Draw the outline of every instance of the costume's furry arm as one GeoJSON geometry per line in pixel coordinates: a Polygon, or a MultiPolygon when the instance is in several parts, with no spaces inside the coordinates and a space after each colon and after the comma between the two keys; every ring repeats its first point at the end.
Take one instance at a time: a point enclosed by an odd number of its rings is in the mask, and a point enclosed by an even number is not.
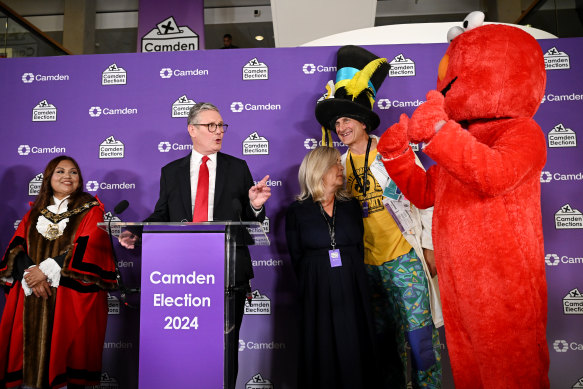
{"type": "Polygon", "coordinates": [[[539,174],[546,161],[546,145],[544,136],[539,126],[530,118],[500,120],[496,124],[495,135],[490,146],[480,142],[468,131],[464,129],[457,123],[451,120],[446,123],[423,150],[429,156],[440,166],[461,182],[469,186],[474,190],[487,196],[496,196],[511,190],[517,186],[526,178],[534,174],[539,174]]]}
{"type": "Polygon", "coordinates": [[[383,159],[383,163],[389,175],[395,182],[401,191],[417,208],[424,209],[434,205],[435,195],[435,177],[438,171],[438,166],[431,166],[427,172],[421,167],[417,165],[415,155],[410,146],[402,155],[396,158],[388,160],[383,159]]]}

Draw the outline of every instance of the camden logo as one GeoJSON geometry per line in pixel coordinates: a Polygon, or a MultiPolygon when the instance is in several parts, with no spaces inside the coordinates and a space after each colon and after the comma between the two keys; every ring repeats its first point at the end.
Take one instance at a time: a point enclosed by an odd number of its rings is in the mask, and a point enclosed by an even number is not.
{"type": "Polygon", "coordinates": [[[583,377],[582,377],[570,388],[573,389],[578,389],[583,388],[583,377]]]}
{"type": "Polygon", "coordinates": [[[99,117],[102,113],[102,111],[100,107],[96,106],[92,106],[89,110],[89,115],[92,117],[99,117]]]}
{"type": "Polygon", "coordinates": [[[106,372],[101,373],[100,385],[98,386],[91,387],[94,389],[119,389],[119,385],[117,380],[113,377],[109,376],[110,375],[106,372]]]}
{"type": "Polygon", "coordinates": [[[172,107],[172,118],[187,118],[192,107],[192,106],[196,104],[193,100],[189,99],[186,95],[183,95],[173,102],[172,107]]]}
{"type": "Polygon", "coordinates": [[[163,141],[158,144],[158,148],[159,152],[169,152],[171,148],[171,144],[170,143],[166,141],[163,141]]]}
{"type": "Polygon", "coordinates": [[[245,304],[245,310],[244,314],[249,315],[271,315],[271,301],[266,295],[262,295],[258,290],[252,291],[252,296],[251,300],[247,300],[245,304]]]}
{"type": "Polygon", "coordinates": [[[583,296],[576,287],[570,291],[563,299],[563,310],[565,315],[583,315],[583,296]]]}
{"type": "Polygon", "coordinates": [[[237,113],[242,112],[244,108],[244,106],[242,102],[233,102],[230,107],[230,108],[232,112],[237,113]]]}
{"type": "Polygon", "coordinates": [[[30,146],[26,145],[20,145],[18,148],[18,154],[21,155],[25,156],[29,154],[31,149],[30,150],[30,146]]]}
{"type": "MultiPolygon", "coordinates": [[[[309,150],[315,149],[316,147],[324,145],[322,141],[318,141],[314,138],[307,138],[304,142],[304,147],[309,150]]],[[[344,147],[346,147],[346,145],[339,141],[333,141],[333,146],[337,148],[344,147]]]]}
{"type": "Polygon", "coordinates": [[[32,73],[24,73],[21,78],[23,83],[32,83],[34,80],[34,74],[32,73]]]}
{"type": "Polygon", "coordinates": [[[120,302],[118,297],[108,294],[108,315],[119,315],[120,313],[120,302]]]}
{"type": "Polygon", "coordinates": [[[245,80],[265,80],[269,79],[268,73],[268,66],[264,63],[260,62],[257,58],[252,58],[248,63],[243,66],[242,71],[242,78],[245,82],[245,80]]]}
{"type": "Polygon", "coordinates": [[[264,137],[260,136],[257,132],[254,132],[248,136],[243,142],[243,155],[269,155],[269,144],[268,140],[264,137]]]}
{"type": "Polygon", "coordinates": [[[569,343],[565,340],[555,340],[553,344],[553,347],[556,352],[562,352],[560,353],[567,352],[568,350],[577,351],[583,351],[583,344],[580,344],[576,342],[571,342],[569,343]]]}
{"type": "Polygon", "coordinates": [[[262,104],[255,104],[239,102],[233,102],[230,107],[232,112],[236,113],[240,113],[244,110],[247,111],[273,111],[282,110],[281,104],[274,104],[270,103],[262,104]]]}
{"type": "Polygon", "coordinates": [[[120,67],[119,67],[114,63],[108,67],[102,74],[102,85],[125,85],[127,81],[127,74],[126,70],[120,67]]]}
{"type": "Polygon", "coordinates": [[[138,113],[138,110],[135,108],[123,107],[125,108],[107,108],[109,107],[102,108],[98,106],[92,106],[89,110],[89,115],[92,117],[98,117],[102,115],[134,115],[138,113]]]}
{"type": "Polygon", "coordinates": [[[161,78],[168,78],[172,77],[172,69],[168,68],[162,68],[159,73],[161,78]]]}
{"type": "Polygon", "coordinates": [[[546,70],[570,69],[570,60],[568,55],[564,52],[559,51],[556,47],[553,47],[547,51],[544,55],[545,67],[546,70]]]}
{"type": "Polygon", "coordinates": [[[103,182],[99,183],[98,181],[93,180],[86,183],[86,190],[90,192],[94,192],[98,190],[98,189],[103,190],[125,190],[136,189],[136,185],[133,183],[128,183],[124,182],[120,183],[109,183],[103,182]]]}
{"type": "Polygon", "coordinates": [[[265,342],[257,342],[249,341],[245,342],[245,341],[239,338],[239,349],[238,347],[239,352],[246,350],[254,351],[261,350],[286,350],[286,345],[284,342],[280,342],[272,341],[267,343],[265,342]]]}
{"type": "Polygon", "coordinates": [[[573,173],[558,173],[560,172],[551,173],[547,171],[542,171],[540,181],[542,183],[547,183],[553,181],[583,181],[583,172],[573,173]]]}
{"type": "Polygon", "coordinates": [[[577,142],[576,133],[569,128],[565,128],[563,124],[559,123],[547,134],[549,148],[575,147],[577,146],[577,142]]]}
{"type": "Polygon", "coordinates": [[[316,70],[316,66],[315,65],[310,63],[311,64],[304,64],[302,68],[303,73],[306,74],[314,74],[316,70]]]}
{"type": "Polygon", "coordinates": [[[575,101],[579,101],[583,100],[583,94],[581,94],[573,92],[574,93],[567,94],[563,94],[557,95],[550,93],[544,96],[543,95],[542,103],[546,102],[544,101],[554,102],[575,101]]]}
{"type": "Polygon", "coordinates": [[[411,107],[415,108],[421,105],[424,101],[422,100],[417,99],[413,101],[409,101],[391,100],[385,98],[383,99],[379,99],[377,103],[377,106],[382,110],[386,110],[392,107],[396,107],[401,108],[411,107]]]}
{"type": "Polygon", "coordinates": [[[22,156],[26,156],[30,154],[30,153],[35,154],[59,154],[66,153],[66,148],[62,147],[52,146],[54,147],[41,147],[25,145],[20,145],[18,148],[18,154],[22,156]]]}
{"type": "Polygon", "coordinates": [[[390,100],[385,98],[383,99],[379,99],[377,103],[377,106],[380,108],[378,109],[384,110],[389,109],[392,105],[390,100]]]}
{"type": "Polygon", "coordinates": [[[555,340],[553,344],[553,347],[556,352],[567,352],[567,351],[569,348],[569,344],[564,340],[555,340]]]}
{"type": "Polygon", "coordinates": [[[406,77],[415,76],[415,63],[411,59],[405,58],[404,54],[398,54],[390,63],[389,77],[406,77]]]}
{"type": "Polygon", "coordinates": [[[14,223],[14,229],[17,230],[19,225],[21,221],[21,219],[17,220],[14,223]]]}
{"type": "Polygon", "coordinates": [[[115,139],[113,135],[104,140],[99,147],[99,158],[103,159],[124,158],[124,154],[125,148],[124,144],[120,141],[115,139]]]}
{"type": "Polygon", "coordinates": [[[178,26],[174,18],[171,16],[166,19],[158,23],[155,28],[142,37],[141,42],[141,52],[154,52],[183,51],[198,50],[199,46],[199,37],[197,33],[193,31],[187,26],[178,26]]]}
{"type": "Polygon", "coordinates": [[[582,213],[578,209],[572,208],[569,204],[565,204],[567,205],[562,206],[560,210],[555,213],[555,225],[556,229],[583,229],[583,217],[582,213]]]}
{"type": "Polygon", "coordinates": [[[177,69],[172,70],[171,68],[162,68],[160,71],[160,77],[164,79],[171,78],[173,76],[177,77],[200,76],[208,76],[209,72],[207,69],[189,69],[185,70],[177,69]]]}
{"type": "Polygon", "coordinates": [[[549,266],[556,266],[559,264],[560,260],[558,255],[556,254],[548,254],[546,255],[545,256],[545,263],[549,266]]]}
{"type": "Polygon", "coordinates": [[[570,257],[566,255],[563,255],[559,257],[559,255],[555,254],[547,254],[545,257],[545,263],[549,266],[557,266],[559,263],[564,264],[572,264],[579,265],[583,264],[583,257],[570,257]]]}
{"type": "Polygon", "coordinates": [[[88,181],[86,184],[86,190],[92,192],[96,192],[99,187],[99,183],[96,181],[88,181]]]}
{"type": "Polygon", "coordinates": [[[57,110],[55,106],[47,102],[46,99],[38,103],[33,109],[32,122],[48,122],[57,120],[57,110]]]}
{"type": "Polygon", "coordinates": [[[29,182],[28,193],[31,196],[35,196],[39,194],[43,180],[43,174],[41,173],[37,175],[29,182]]]}
{"type": "Polygon", "coordinates": [[[158,145],[158,151],[164,153],[168,152],[172,150],[173,151],[192,150],[193,145],[191,144],[185,144],[171,143],[167,141],[161,141],[158,145]]]}
{"type": "Polygon", "coordinates": [[[34,81],[40,82],[57,81],[68,81],[69,79],[69,75],[56,74],[54,75],[44,75],[29,73],[27,72],[22,75],[21,79],[23,83],[31,83],[34,81]]]}
{"type": "Polygon", "coordinates": [[[336,72],[338,67],[332,66],[316,65],[311,63],[307,63],[303,65],[302,69],[303,73],[308,75],[313,74],[317,72],[319,73],[326,72],[336,72]]]}
{"type": "Polygon", "coordinates": [[[264,379],[260,373],[259,373],[254,376],[246,383],[245,388],[246,389],[273,389],[274,387],[270,380],[264,379]]]}
{"type": "MultiPolygon", "coordinates": [[[[121,219],[110,212],[106,212],[104,215],[104,222],[121,222],[121,219]]],[[[111,227],[112,234],[113,236],[117,236],[122,233],[121,232],[121,226],[117,226],[113,225],[111,227]]]]}
{"type": "Polygon", "coordinates": [[[268,259],[262,259],[252,260],[252,264],[254,268],[257,267],[279,267],[284,265],[284,261],[281,259],[276,259],[270,258],[268,259]]]}

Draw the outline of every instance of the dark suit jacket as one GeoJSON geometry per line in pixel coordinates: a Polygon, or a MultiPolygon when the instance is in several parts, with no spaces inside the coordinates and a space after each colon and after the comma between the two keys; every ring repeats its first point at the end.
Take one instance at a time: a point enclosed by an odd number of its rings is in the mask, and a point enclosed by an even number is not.
{"type": "MultiPolygon", "coordinates": [[[[263,221],[265,217],[265,206],[256,218],[251,206],[248,195],[249,188],[254,185],[250,171],[245,161],[223,153],[219,152],[217,158],[213,216],[213,221],[263,221]]],[[[160,182],[160,194],[154,212],[143,222],[174,222],[193,221],[190,176],[190,163],[191,153],[185,157],[171,162],[162,168],[160,182]]],[[[249,251],[245,245],[237,245],[237,261],[235,271],[236,285],[246,284],[253,277],[253,273],[249,251]]]]}

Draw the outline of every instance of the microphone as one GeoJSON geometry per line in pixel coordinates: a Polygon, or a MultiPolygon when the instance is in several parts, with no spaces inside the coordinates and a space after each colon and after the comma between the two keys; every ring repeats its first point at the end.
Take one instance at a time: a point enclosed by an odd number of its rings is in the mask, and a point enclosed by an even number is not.
{"type": "Polygon", "coordinates": [[[129,206],[129,202],[127,200],[123,200],[117,204],[114,208],[114,214],[119,215],[125,211],[129,206]]]}
{"type": "MultiPolygon", "coordinates": [[[[121,300],[124,305],[130,308],[137,308],[129,304],[126,300],[128,293],[132,293],[139,292],[139,288],[128,288],[124,283],[122,279],[118,264],[118,259],[114,248],[111,228],[111,224],[112,218],[110,218],[108,224],[108,229],[112,250],[115,271],[116,275],[116,279],[120,293],[121,300]]],[[[129,202],[126,200],[122,200],[115,206],[113,211],[113,215],[119,215],[125,211],[129,206],[129,202]]]]}
{"type": "MultiPolygon", "coordinates": [[[[232,198],[232,208],[238,219],[240,227],[238,232],[236,236],[236,240],[239,236],[239,233],[243,234],[243,241],[247,237],[248,233],[246,229],[243,225],[241,215],[242,210],[242,206],[238,198],[232,198]]],[[[251,292],[250,283],[249,287],[245,297],[246,298],[246,302],[250,307],[252,304],[252,299],[253,297],[251,292]]],[[[240,287],[233,286],[232,288],[233,290],[240,289],[240,287]]]]}

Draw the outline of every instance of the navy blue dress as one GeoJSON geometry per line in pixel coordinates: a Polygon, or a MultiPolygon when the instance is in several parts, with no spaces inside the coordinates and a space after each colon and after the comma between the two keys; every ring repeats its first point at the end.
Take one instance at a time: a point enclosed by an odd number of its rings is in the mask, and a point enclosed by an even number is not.
{"type": "Polygon", "coordinates": [[[326,214],[322,215],[319,205],[309,198],[291,204],[286,215],[286,237],[292,263],[299,282],[299,297],[301,317],[298,388],[375,388],[377,369],[373,343],[373,322],[370,304],[370,295],[367,276],[364,264],[363,225],[360,206],[357,200],[336,201],[336,243],[341,252],[342,267],[331,267],[328,252],[331,247],[331,240],[325,218],[332,224],[332,218],[326,214]]]}

